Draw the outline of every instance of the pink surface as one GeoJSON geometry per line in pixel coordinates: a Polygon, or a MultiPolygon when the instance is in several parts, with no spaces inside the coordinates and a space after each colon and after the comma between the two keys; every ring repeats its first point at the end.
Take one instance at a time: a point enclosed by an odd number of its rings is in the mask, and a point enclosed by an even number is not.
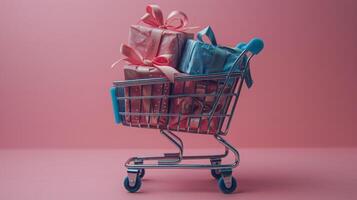
{"type": "MultiPolygon", "coordinates": [[[[119,44],[127,41],[129,26],[137,22],[144,13],[146,4],[150,1],[139,1],[31,0],[2,0],[0,4],[0,144],[0,148],[109,148],[166,147],[163,143],[164,139],[158,139],[157,131],[123,128],[114,125],[109,90],[112,80],[123,79],[122,70],[110,70],[110,65],[119,58],[119,44]]],[[[256,35],[263,38],[266,44],[263,53],[253,60],[252,68],[255,84],[251,90],[244,89],[238,108],[229,139],[240,146],[253,147],[356,146],[357,134],[356,122],[357,114],[357,100],[356,85],[357,63],[355,54],[357,50],[357,1],[349,0],[312,0],[299,0],[294,1],[274,0],[267,1],[253,0],[246,1],[224,0],[219,1],[181,0],[166,1],[156,0],[166,14],[175,9],[182,10],[190,17],[190,25],[213,26],[219,43],[233,45],[241,41],[247,41],[256,35]]],[[[185,135],[186,144],[190,147],[209,147],[212,143],[211,138],[185,135]]],[[[305,177],[301,177],[299,184],[304,185],[305,177]]],[[[102,187],[102,192],[111,189],[102,187]]],[[[52,187],[53,192],[61,189],[52,187]]],[[[94,181],[89,176],[85,180],[94,181]]],[[[74,180],[81,184],[83,180],[74,180]]],[[[208,189],[205,184],[201,189],[208,189]]]]}
{"type": "Polygon", "coordinates": [[[132,194],[127,193],[122,184],[123,177],[127,174],[122,164],[128,157],[142,152],[149,153],[153,150],[76,150],[0,150],[0,199],[9,200],[17,200],[21,199],[34,200],[80,199],[93,200],[103,199],[112,200],[134,199],[138,200],[185,199],[203,199],[207,200],[214,199],[274,200],[278,199],[295,200],[322,199],[326,200],[347,199],[357,199],[356,187],[357,183],[357,176],[356,169],[357,159],[356,155],[357,149],[319,149],[243,149],[241,166],[234,170],[234,175],[239,181],[239,192],[229,195],[225,195],[219,192],[216,181],[211,177],[208,170],[147,170],[140,193],[132,194]]]}

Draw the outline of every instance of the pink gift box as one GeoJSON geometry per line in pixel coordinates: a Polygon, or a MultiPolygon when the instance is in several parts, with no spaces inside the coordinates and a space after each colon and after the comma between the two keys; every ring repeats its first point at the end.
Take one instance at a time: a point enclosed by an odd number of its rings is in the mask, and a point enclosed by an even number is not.
{"type": "Polygon", "coordinates": [[[141,55],[146,59],[152,60],[154,58],[159,55],[166,55],[168,54],[172,56],[168,65],[176,68],[182,53],[182,51],[187,39],[191,39],[195,36],[191,33],[188,33],[158,28],[142,26],[143,25],[133,25],[130,27],[129,38],[129,46],[130,46],[140,52],[141,55]]]}
{"type": "MultiPolygon", "coordinates": [[[[125,112],[146,113],[161,113],[166,114],[168,111],[168,105],[169,101],[168,98],[164,98],[160,99],[156,98],[150,99],[134,99],[125,101],[125,112]]],[[[169,95],[170,90],[170,86],[169,82],[164,84],[140,85],[136,86],[126,87],[124,92],[126,97],[157,96],[164,95],[169,95]]],[[[165,77],[163,73],[155,67],[146,66],[126,65],[124,67],[124,71],[125,79],[128,80],[148,78],[160,78],[165,77]]],[[[160,117],[156,115],[135,115],[131,116],[126,114],[124,123],[130,124],[133,126],[151,126],[155,127],[159,126],[162,127],[167,124],[167,117],[160,117]]]]}
{"type": "Polygon", "coordinates": [[[186,14],[180,11],[172,11],[165,20],[163,14],[159,6],[155,5],[148,5],[146,8],[146,12],[140,20],[143,24],[149,25],[148,26],[138,25],[131,25],[129,33],[129,46],[138,51],[144,59],[153,60],[155,57],[163,55],[170,55],[170,61],[167,65],[176,68],[179,63],[178,62],[180,58],[187,39],[193,39],[194,34],[185,32],[185,31],[196,28],[194,27],[187,27],[188,21],[186,14]]]}
{"type": "MultiPolygon", "coordinates": [[[[206,116],[202,117],[188,117],[188,115],[195,114],[206,114],[210,112],[212,108],[215,101],[215,96],[207,96],[205,97],[179,97],[170,99],[170,113],[175,114],[181,114],[181,117],[173,116],[169,118],[169,129],[179,131],[189,131],[207,134],[215,134],[218,130],[224,121],[224,117],[220,117],[214,116],[210,122],[206,116]]],[[[212,80],[213,81],[200,81],[196,82],[190,81],[186,81],[185,86],[183,82],[175,82],[173,89],[173,95],[190,94],[215,94],[222,89],[222,85],[218,86],[217,82],[212,80]]],[[[214,114],[224,114],[228,108],[226,106],[230,104],[225,104],[226,101],[230,101],[231,97],[221,97],[218,102],[217,108],[214,114]]],[[[229,94],[233,88],[227,85],[222,94],[229,94]]]]}

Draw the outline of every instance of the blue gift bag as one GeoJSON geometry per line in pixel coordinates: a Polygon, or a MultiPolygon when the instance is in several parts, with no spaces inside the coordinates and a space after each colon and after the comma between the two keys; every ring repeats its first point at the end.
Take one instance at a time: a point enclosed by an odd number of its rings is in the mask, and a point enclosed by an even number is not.
{"type": "MultiPolygon", "coordinates": [[[[242,52],[241,47],[245,43],[240,43],[235,47],[233,48],[221,46],[217,44],[214,34],[210,26],[197,33],[197,40],[187,40],[183,53],[179,67],[180,71],[188,74],[197,75],[228,72],[233,66],[234,62],[239,56],[242,52]],[[212,44],[205,43],[201,38],[206,35],[212,44]]],[[[248,87],[251,87],[253,83],[249,69],[246,72],[245,81],[248,87]]],[[[239,67],[236,67],[236,71],[240,71],[247,61],[245,56],[239,64],[238,62],[239,67]]]]}

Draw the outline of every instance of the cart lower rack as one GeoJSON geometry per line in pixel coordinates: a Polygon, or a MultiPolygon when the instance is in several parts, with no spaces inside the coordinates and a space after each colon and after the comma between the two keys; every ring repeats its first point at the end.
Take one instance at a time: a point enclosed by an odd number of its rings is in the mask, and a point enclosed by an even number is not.
{"type": "Polygon", "coordinates": [[[258,39],[254,39],[242,48],[244,49],[240,56],[236,60],[234,66],[228,73],[223,74],[201,75],[180,75],[175,78],[175,83],[170,83],[167,79],[163,78],[142,79],[122,81],[115,81],[111,90],[115,118],[117,123],[121,123],[125,126],[156,129],[178,148],[178,153],[166,153],[162,156],[148,157],[135,157],[129,158],[125,164],[128,174],[124,182],[125,188],[130,192],[135,192],[139,190],[141,186],[141,180],[144,176],[146,169],[210,169],[213,177],[217,179],[220,190],[225,193],[231,193],[237,189],[237,181],[232,175],[232,169],[238,166],[240,160],[238,151],[222,137],[228,134],[228,132],[238,99],[247,73],[249,69],[249,63],[252,57],[260,52],[263,47],[263,42],[258,39]],[[185,155],[183,141],[173,132],[184,132],[203,135],[212,135],[218,142],[224,146],[224,152],[220,154],[210,155],[185,155]],[[234,157],[234,161],[230,164],[222,164],[222,159],[228,156],[229,152],[233,153],[234,157]],[[199,164],[185,163],[184,160],[205,160],[210,162],[199,164]]]}

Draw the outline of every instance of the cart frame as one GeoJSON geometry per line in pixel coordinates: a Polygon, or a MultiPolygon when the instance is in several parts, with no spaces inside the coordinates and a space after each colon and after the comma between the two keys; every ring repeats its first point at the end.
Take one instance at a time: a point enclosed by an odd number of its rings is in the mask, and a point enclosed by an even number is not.
{"type": "Polygon", "coordinates": [[[128,174],[124,182],[125,188],[130,192],[136,192],[141,187],[141,180],[145,173],[145,169],[210,169],[212,176],[219,180],[218,183],[222,192],[227,193],[233,192],[237,186],[236,180],[232,175],[232,169],[238,166],[240,162],[240,156],[238,150],[225,140],[222,136],[227,135],[242,88],[243,83],[247,75],[252,57],[260,52],[263,47],[263,42],[259,39],[253,39],[246,45],[242,47],[243,51],[235,61],[231,70],[227,73],[221,74],[199,75],[183,75],[175,77],[175,83],[191,81],[195,82],[211,80],[215,80],[221,85],[216,93],[210,94],[197,94],[193,93],[189,94],[176,94],[149,96],[121,96],[117,93],[119,88],[127,88],[139,86],[142,89],[144,85],[165,84],[169,84],[168,80],[164,78],[138,79],[137,80],[117,81],[113,83],[112,93],[114,112],[117,121],[121,116],[135,116],[148,117],[150,122],[150,117],[163,117],[167,119],[167,124],[161,125],[151,126],[149,122],[147,125],[127,123],[122,124],[126,126],[145,128],[152,128],[159,129],[161,134],[169,140],[177,148],[178,152],[174,153],[166,153],[162,156],[139,157],[131,157],[125,163],[128,174]],[[148,113],[119,111],[117,103],[134,100],[140,100],[140,112],[143,99],[160,99],[160,109],[161,111],[162,99],[168,99],[168,101],[177,98],[202,98],[206,99],[209,96],[214,97],[214,102],[209,111],[207,112],[185,114],[179,113],[168,113],[152,112],[148,113]],[[209,134],[213,136],[218,143],[224,146],[224,152],[220,154],[208,155],[184,155],[184,146],[183,142],[173,131],[203,134],[209,134]],[[180,126],[172,128],[168,124],[171,117],[178,117],[178,121],[183,117],[188,118],[188,124],[187,128],[183,130],[180,126]],[[192,118],[198,118],[200,124],[202,119],[208,120],[208,130],[200,131],[200,127],[197,129],[190,129],[190,123],[192,118]],[[209,160],[211,164],[187,164],[181,162],[185,160],[209,160]],[[229,152],[233,152],[234,160],[231,164],[222,164],[222,159],[228,156],[229,152]],[[213,133],[210,130],[212,121],[215,117],[219,119],[219,124],[213,133]],[[223,98],[224,106],[217,112],[223,98]],[[156,161],[156,163],[147,163],[147,161],[156,161]],[[229,88],[229,92],[226,92],[226,88],[229,88]]]}

